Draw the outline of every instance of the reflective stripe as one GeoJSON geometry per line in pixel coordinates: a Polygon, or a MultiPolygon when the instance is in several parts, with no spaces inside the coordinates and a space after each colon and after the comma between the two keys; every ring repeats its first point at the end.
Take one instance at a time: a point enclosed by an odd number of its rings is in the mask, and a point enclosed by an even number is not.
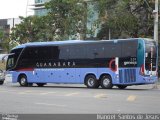
{"type": "Polygon", "coordinates": [[[117,56],[115,59],[116,70],[116,74],[119,74],[119,58],[117,56]]]}

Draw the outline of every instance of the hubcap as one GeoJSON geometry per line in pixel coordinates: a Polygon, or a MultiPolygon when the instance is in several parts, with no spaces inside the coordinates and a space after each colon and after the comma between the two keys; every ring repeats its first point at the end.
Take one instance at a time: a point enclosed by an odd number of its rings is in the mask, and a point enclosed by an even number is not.
{"type": "Polygon", "coordinates": [[[110,84],[110,80],[107,78],[106,77],[103,81],[103,85],[106,86],[108,86],[110,84]]]}
{"type": "Polygon", "coordinates": [[[89,78],[88,83],[89,86],[93,86],[94,84],[94,79],[93,78],[89,78]]]}
{"type": "Polygon", "coordinates": [[[25,78],[21,78],[21,84],[24,85],[25,85],[26,81],[26,79],[25,78]]]}

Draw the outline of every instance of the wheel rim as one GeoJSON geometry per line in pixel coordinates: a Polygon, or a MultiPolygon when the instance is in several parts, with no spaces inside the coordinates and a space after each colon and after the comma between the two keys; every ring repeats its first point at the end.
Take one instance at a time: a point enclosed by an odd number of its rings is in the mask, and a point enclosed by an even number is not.
{"type": "Polygon", "coordinates": [[[90,86],[94,86],[94,82],[95,83],[93,78],[89,78],[88,81],[88,85],[90,86]]]}
{"type": "Polygon", "coordinates": [[[26,84],[26,79],[25,78],[21,78],[21,84],[24,85],[26,84]]]}
{"type": "Polygon", "coordinates": [[[109,85],[110,84],[110,80],[107,78],[106,77],[103,81],[103,84],[105,87],[109,85]]]}

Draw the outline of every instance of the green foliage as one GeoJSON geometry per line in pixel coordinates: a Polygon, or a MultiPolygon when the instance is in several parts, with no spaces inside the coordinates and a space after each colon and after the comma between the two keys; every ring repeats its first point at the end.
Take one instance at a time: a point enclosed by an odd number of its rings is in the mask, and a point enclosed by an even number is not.
{"type": "MultiPolygon", "coordinates": [[[[52,0],[44,5],[49,11],[47,15],[40,17],[36,16],[32,16],[25,18],[21,17],[22,23],[14,27],[12,31],[10,38],[10,42],[13,46],[18,43],[22,44],[23,43],[37,41],[50,41],[57,40],[76,39],[76,34],[79,33],[81,37],[81,39],[85,39],[89,36],[94,36],[98,30],[97,39],[108,39],[109,29],[111,32],[111,38],[115,38],[138,37],[149,37],[153,36],[153,17],[152,12],[154,8],[154,3],[150,0],[91,0],[87,2],[83,0],[52,0]],[[97,15],[97,18],[94,16],[97,15]]],[[[2,36],[2,33],[0,33],[0,36],[2,36]]],[[[160,27],[160,22],[159,25],[160,27]]]]}
{"type": "Polygon", "coordinates": [[[87,16],[87,12],[86,3],[81,0],[52,0],[46,4],[46,8],[49,10],[49,14],[46,16],[48,24],[48,28],[52,31],[50,31],[55,39],[60,40],[68,39],[71,35],[75,35],[76,33],[85,34],[86,34],[86,28],[87,16]]]}
{"type": "Polygon", "coordinates": [[[5,70],[6,63],[3,62],[3,64],[1,60],[0,59],[0,69],[5,70]]]}
{"type": "Polygon", "coordinates": [[[5,30],[0,30],[0,48],[2,48],[2,51],[0,52],[5,52],[3,51],[9,52],[10,48],[9,47],[9,43],[10,41],[8,36],[10,36],[8,34],[3,31],[5,30]]]}
{"type": "Polygon", "coordinates": [[[44,36],[43,31],[45,28],[44,19],[41,17],[34,16],[30,16],[26,18],[22,17],[19,18],[22,20],[21,24],[16,25],[16,27],[12,29],[11,37],[12,41],[15,41],[21,44],[24,43],[28,42],[41,41],[44,37],[45,39],[45,34],[44,36]]]}
{"type": "MultiPolygon", "coordinates": [[[[149,37],[153,36],[153,22],[152,11],[154,7],[153,2],[152,4],[151,0],[117,0],[113,2],[110,2],[113,0],[106,0],[108,1],[107,5],[108,4],[106,8],[103,9],[103,11],[106,11],[106,17],[107,15],[106,21],[102,24],[102,28],[99,32],[98,37],[101,39],[102,36],[108,38],[108,36],[104,35],[109,33],[105,33],[110,29],[111,30],[112,38],[131,37],[149,37]]],[[[104,14],[101,14],[101,16],[104,16],[104,14]]]]}
{"type": "Polygon", "coordinates": [[[85,39],[87,30],[86,27],[87,17],[87,13],[86,2],[83,2],[83,0],[51,0],[50,2],[46,3],[45,7],[49,11],[47,15],[41,17],[35,16],[30,16],[26,18],[20,17],[22,21],[21,23],[15,26],[16,27],[12,29],[11,37],[12,41],[15,41],[21,44],[24,43],[28,42],[41,41],[50,41],[57,40],[74,39],[74,38],[77,33],[81,34],[82,37],[83,35],[83,39],[85,39]]]}
{"type": "Polygon", "coordinates": [[[2,30],[0,30],[0,41],[3,37],[3,33],[4,34],[2,30]]]}

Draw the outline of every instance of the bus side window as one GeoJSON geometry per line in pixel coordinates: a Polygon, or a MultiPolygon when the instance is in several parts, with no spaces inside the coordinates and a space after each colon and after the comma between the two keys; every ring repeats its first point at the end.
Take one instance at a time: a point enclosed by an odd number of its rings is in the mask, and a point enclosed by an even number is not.
{"type": "Polygon", "coordinates": [[[119,43],[116,43],[112,44],[105,44],[104,47],[104,56],[110,58],[121,57],[121,45],[119,43]]]}
{"type": "Polygon", "coordinates": [[[137,57],[137,45],[138,47],[137,41],[127,41],[129,42],[126,41],[124,42],[122,42],[122,57],[137,57]]]}
{"type": "Polygon", "coordinates": [[[69,57],[69,47],[67,46],[61,46],[60,45],[59,50],[60,48],[59,59],[64,60],[68,59],[69,57]]]}
{"type": "Polygon", "coordinates": [[[85,57],[85,47],[81,45],[71,45],[69,48],[69,52],[70,50],[69,55],[69,59],[85,59],[86,55],[85,57]]]}
{"type": "Polygon", "coordinates": [[[58,58],[59,60],[59,55],[60,51],[58,46],[52,46],[51,51],[51,59],[57,60],[58,58]]]}
{"type": "Polygon", "coordinates": [[[19,61],[31,59],[35,59],[36,57],[37,56],[35,47],[28,47],[24,49],[22,56],[21,56],[19,61]]]}
{"type": "Polygon", "coordinates": [[[95,44],[95,49],[93,51],[94,56],[95,54],[95,58],[99,58],[100,59],[105,58],[104,54],[104,50],[105,50],[104,44],[97,44],[96,46],[95,44]]]}
{"type": "Polygon", "coordinates": [[[99,45],[95,44],[87,44],[85,45],[86,53],[86,59],[93,59],[97,58],[99,54],[98,51],[98,47],[97,46],[99,45]]]}

